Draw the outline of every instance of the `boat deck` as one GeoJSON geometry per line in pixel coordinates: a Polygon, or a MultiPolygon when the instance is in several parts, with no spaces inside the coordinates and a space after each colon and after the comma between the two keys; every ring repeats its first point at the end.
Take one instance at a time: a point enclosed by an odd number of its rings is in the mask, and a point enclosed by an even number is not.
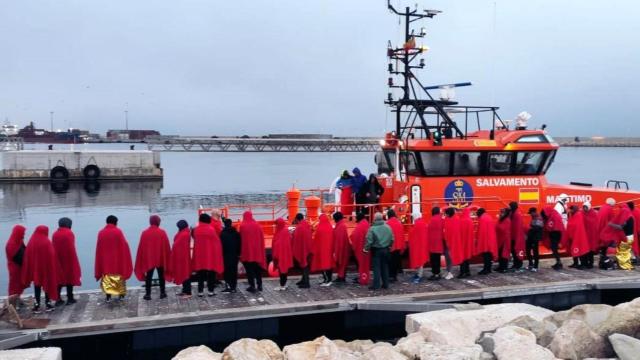
{"type": "MultiPolygon", "coordinates": [[[[81,292],[77,296],[78,301],[76,305],[59,307],[53,312],[34,315],[27,309],[20,310],[21,317],[50,318],[47,329],[51,338],[87,335],[209,323],[362,309],[371,309],[378,305],[397,303],[434,302],[464,302],[543,294],[574,292],[598,289],[627,289],[640,287],[640,271],[613,271],[564,269],[560,271],[550,270],[548,261],[543,261],[539,273],[528,272],[503,274],[492,273],[486,276],[474,276],[464,279],[442,280],[434,282],[424,281],[417,285],[410,282],[410,274],[400,275],[398,282],[391,284],[390,289],[373,291],[365,287],[349,283],[323,287],[317,285],[317,276],[312,276],[312,289],[302,289],[292,286],[286,291],[273,291],[278,284],[276,279],[265,279],[263,292],[256,295],[246,292],[243,280],[239,285],[240,289],[236,294],[221,294],[218,288],[214,297],[193,298],[184,300],[177,297],[181,287],[173,286],[167,288],[168,299],[158,300],[158,288],[153,287],[152,300],[148,301],[143,300],[144,291],[140,288],[131,288],[125,300],[105,303],[103,294],[98,291],[81,292]]],[[[8,324],[2,323],[0,329],[9,331],[8,324]]],[[[291,277],[289,283],[294,284],[299,277],[291,277]]],[[[475,274],[479,268],[475,267],[471,270],[475,274]]]]}

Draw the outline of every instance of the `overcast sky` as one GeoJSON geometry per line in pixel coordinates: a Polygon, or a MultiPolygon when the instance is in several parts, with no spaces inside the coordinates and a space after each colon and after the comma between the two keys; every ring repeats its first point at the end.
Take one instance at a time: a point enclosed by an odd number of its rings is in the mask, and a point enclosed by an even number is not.
{"type": "MultiPolygon", "coordinates": [[[[363,136],[380,135],[391,122],[383,101],[387,94],[385,49],[388,39],[399,45],[401,32],[396,18],[388,13],[385,0],[269,0],[237,1],[205,0],[68,1],[54,0],[2,0],[0,4],[0,117],[22,126],[33,120],[38,126],[49,128],[49,113],[54,110],[55,128],[78,127],[102,133],[109,128],[124,128],[124,111],[128,108],[130,128],[152,128],[165,134],[200,135],[254,135],[289,132],[315,132],[363,136]]],[[[443,10],[435,19],[426,21],[428,37],[422,42],[432,48],[426,57],[428,71],[421,76],[427,84],[472,81],[475,86],[457,90],[457,99],[473,105],[499,105],[503,118],[512,118],[523,109],[531,113],[533,125],[548,124],[552,135],[640,135],[640,20],[640,5],[633,1],[549,0],[499,0],[418,1],[421,6],[443,10]]],[[[393,0],[400,7],[417,2],[393,0]]]]}

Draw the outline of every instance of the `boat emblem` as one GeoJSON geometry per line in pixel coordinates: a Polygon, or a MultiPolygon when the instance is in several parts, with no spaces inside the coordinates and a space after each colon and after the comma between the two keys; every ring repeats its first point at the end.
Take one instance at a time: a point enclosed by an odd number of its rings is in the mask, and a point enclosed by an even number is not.
{"type": "Polygon", "coordinates": [[[470,184],[464,180],[460,179],[457,179],[450,182],[445,188],[444,194],[445,202],[450,206],[458,209],[462,209],[468,207],[473,200],[473,190],[470,184]]]}

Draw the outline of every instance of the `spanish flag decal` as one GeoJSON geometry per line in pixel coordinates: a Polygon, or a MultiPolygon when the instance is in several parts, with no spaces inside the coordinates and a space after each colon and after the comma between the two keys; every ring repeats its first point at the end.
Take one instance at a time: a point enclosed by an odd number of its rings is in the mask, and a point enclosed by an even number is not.
{"type": "Polygon", "coordinates": [[[521,188],[519,191],[519,203],[524,204],[535,204],[539,203],[540,196],[539,195],[539,189],[537,188],[521,188]]]}

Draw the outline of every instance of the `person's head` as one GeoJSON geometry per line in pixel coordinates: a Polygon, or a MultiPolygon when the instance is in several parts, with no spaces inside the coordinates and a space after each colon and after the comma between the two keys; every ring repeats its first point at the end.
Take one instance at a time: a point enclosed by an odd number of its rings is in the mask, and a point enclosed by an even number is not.
{"type": "Polygon", "coordinates": [[[358,211],[357,213],[356,211],[356,222],[360,222],[361,220],[365,219],[365,214],[362,212],[358,211]]]}
{"type": "Polygon", "coordinates": [[[510,208],[504,208],[500,210],[500,220],[502,220],[508,217],[509,217],[510,213],[510,208]]]}
{"type": "Polygon", "coordinates": [[[574,214],[578,212],[579,208],[577,205],[571,205],[569,209],[571,214],[574,214]]]}
{"type": "Polygon", "coordinates": [[[614,206],[616,203],[615,199],[610,197],[606,199],[606,203],[607,205],[614,206]]]}
{"type": "Polygon", "coordinates": [[[567,203],[569,199],[568,195],[564,193],[561,193],[558,197],[558,202],[561,202],[563,204],[567,204],[567,203]]]}
{"type": "Polygon", "coordinates": [[[109,224],[113,225],[117,225],[118,221],[118,219],[117,217],[113,215],[109,215],[106,219],[106,223],[109,224]]]}
{"type": "Polygon", "coordinates": [[[514,201],[513,201],[509,203],[509,207],[511,211],[511,212],[515,212],[518,208],[518,203],[514,201]]]}
{"type": "Polygon", "coordinates": [[[211,217],[209,214],[203,213],[199,215],[199,222],[201,223],[210,224],[211,222],[211,217]]]}
{"type": "Polygon", "coordinates": [[[302,213],[298,213],[295,215],[294,222],[295,224],[296,222],[296,224],[304,220],[304,215],[302,213]]]}
{"type": "Polygon", "coordinates": [[[478,208],[477,212],[476,210],[476,215],[478,218],[482,216],[486,211],[484,208],[478,208]]]}
{"type": "Polygon", "coordinates": [[[351,177],[351,176],[348,171],[349,170],[344,170],[341,175],[342,180],[343,179],[347,179],[351,177]]]}
{"type": "Polygon", "coordinates": [[[58,224],[60,228],[66,228],[71,229],[72,225],[72,221],[70,218],[64,217],[59,219],[58,224]]]}
{"type": "Polygon", "coordinates": [[[630,210],[634,210],[635,206],[633,202],[632,201],[628,201],[630,202],[627,202],[627,206],[628,206],[630,210]]]}
{"type": "Polygon", "coordinates": [[[223,221],[224,227],[228,229],[233,228],[233,223],[231,219],[227,218],[226,217],[223,221]]]}
{"type": "Polygon", "coordinates": [[[383,221],[383,214],[380,212],[376,212],[374,215],[374,221],[378,222],[379,221],[383,221]]]}
{"type": "Polygon", "coordinates": [[[393,209],[389,209],[388,211],[387,209],[387,218],[389,219],[397,216],[396,215],[396,214],[394,210],[393,209]]]}
{"type": "Polygon", "coordinates": [[[372,183],[378,183],[378,180],[375,174],[371,173],[369,176],[368,180],[372,183]]]}
{"type": "Polygon", "coordinates": [[[588,201],[587,201],[583,203],[582,207],[584,211],[588,211],[590,210],[592,206],[590,202],[588,201]]]}
{"type": "Polygon", "coordinates": [[[211,218],[215,220],[220,220],[221,218],[221,214],[219,209],[213,209],[211,213],[211,218]]]}
{"type": "Polygon", "coordinates": [[[536,215],[537,215],[537,209],[534,207],[530,207],[528,210],[528,214],[533,217],[536,215]]]}
{"type": "Polygon", "coordinates": [[[441,210],[440,211],[440,207],[436,206],[434,207],[433,207],[431,212],[432,216],[437,215],[439,215],[441,210]]]}
{"type": "Polygon", "coordinates": [[[335,212],[332,216],[334,220],[336,223],[342,220],[344,217],[342,213],[338,211],[339,212],[335,212]]]}
{"type": "Polygon", "coordinates": [[[452,217],[454,216],[456,212],[455,208],[452,207],[448,207],[445,211],[445,215],[448,217],[452,217]]]}
{"type": "Polygon", "coordinates": [[[161,218],[157,215],[152,215],[151,217],[150,215],[149,221],[150,225],[157,226],[159,226],[161,222],[161,218]]]}
{"type": "Polygon", "coordinates": [[[360,176],[362,175],[360,169],[358,167],[354,167],[356,168],[353,168],[352,172],[354,175],[355,176],[360,176]]]}
{"type": "Polygon", "coordinates": [[[177,226],[179,230],[183,230],[187,228],[189,226],[187,221],[183,219],[177,222],[176,225],[177,226]]]}

